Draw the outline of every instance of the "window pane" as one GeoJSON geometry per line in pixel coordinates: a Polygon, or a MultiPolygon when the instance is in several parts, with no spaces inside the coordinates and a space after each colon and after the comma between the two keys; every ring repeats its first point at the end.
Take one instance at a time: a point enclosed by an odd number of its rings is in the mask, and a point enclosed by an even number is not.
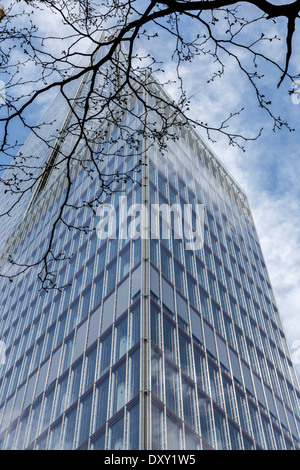
{"type": "Polygon", "coordinates": [[[95,378],[96,368],[97,348],[96,346],[95,348],[87,354],[86,359],[86,366],[85,364],[86,372],[86,379],[85,390],[87,390],[93,385],[95,378]]]}
{"type": "Polygon", "coordinates": [[[123,448],[124,423],[124,416],[120,418],[110,426],[109,430],[110,440],[110,444],[109,448],[112,450],[122,450],[123,448]]]}
{"type": "Polygon", "coordinates": [[[167,416],[167,449],[170,450],[178,450],[182,449],[182,429],[180,425],[171,418],[167,416]]]}
{"type": "Polygon", "coordinates": [[[126,362],[125,362],[113,372],[113,380],[112,403],[112,414],[116,413],[119,410],[124,406],[125,402],[125,390],[126,368],[126,362]]]}
{"type": "Polygon", "coordinates": [[[165,365],[165,387],[166,403],[167,407],[177,414],[181,413],[180,412],[179,405],[179,395],[178,376],[178,372],[166,362],[165,365]]]}
{"type": "Polygon", "coordinates": [[[96,431],[105,423],[107,416],[107,407],[108,397],[109,381],[107,377],[106,379],[97,386],[96,391],[96,402],[95,406],[96,410],[95,427],[94,431],[96,431]]]}
{"type": "Polygon", "coordinates": [[[80,407],[81,415],[81,419],[79,431],[79,438],[78,443],[79,445],[83,442],[88,439],[89,435],[90,425],[91,414],[92,400],[93,395],[91,393],[89,396],[83,400],[80,407]]]}
{"type": "Polygon", "coordinates": [[[136,404],[136,405],[128,410],[128,444],[127,446],[128,450],[138,450],[139,448],[139,403],[136,404]]]}
{"type": "Polygon", "coordinates": [[[163,411],[157,406],[153,403],[152,404],[152,449],[155,450],[160,450],[164,448],[163,419],[163,411]]]}

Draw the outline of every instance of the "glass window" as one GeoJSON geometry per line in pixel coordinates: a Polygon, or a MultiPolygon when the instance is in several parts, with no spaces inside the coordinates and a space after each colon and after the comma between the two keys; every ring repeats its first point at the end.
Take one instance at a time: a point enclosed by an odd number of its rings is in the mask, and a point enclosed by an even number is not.
{"type": "Polygon", "coordinates": [[[29,412],[27,412],[21,419],[19,423],[19,427],[18,427],[16,444],[15,446],[17,450],[22,450],[23,448],[24,439],[26,435],[26,430],[29,416],[29,412]]]}
{"type": "Polygon", "coordinates": [[[194,346],[194,350],[195,368],[197,385],[203,390],[205,390],[205,376],[206,360],[204,355],[195,347],[194,346]]]}
{"type": "Polygon", "coordinates": [[[94,281],[94,293],[93,308],[97,307],[100,303],[102,299],[103,278],[103,273],[101,276],[97,277],[94,281]]]}
{"type": "Polygon", "coordinates": [[[232,418],[233,420],[233,414],[232,403],[234,403],[233,398],[233,390],[232,383],[223,376],[222,379],[223,379],[223,383],[224,399],[225,411],[227,412],[228,416],[232,418]]]}
{"type": "Polygon", "coordinates": [[[53,387],[51,390],[46,393],[44,399],[43,404],[43,408],[41,416],[40,430],[41,432],[49,426],[51,417],[52,405],[53,405],[54,393],[55,389],[53,387]]]}
{"type": "Polygon", "coordinates": [[[171,417],[167,416],[167,449],[170,450],[178,450],[182,449],[182,428],[180,424],[178,423],[173,419],[171,417]]]}
{"type": "Polygon", "coordinates": [[[212,422],[212,413],[210,401],[206,398],[200,393],[198,392],[199,413],[200,417],[201,431],[201,435],[202,439],[208,443],[212,448],[213,446],[212,422]]]}
{"type": "Polygon", "coordinates": [[[256,442],[262,447],[264,447],[264,441],[263,439],[261,426],[259,416],[258,410],[256,408],[252,403],[249,403],[249,409],[251,420],[254,437],[256,442]]]}
{"type": "Polygon", "coordinates": [[[164,310],[172,317],[176,316],[175,315],[174,293],[174,288],[164,279],[162,279],[162,301],[164,310]]]}
{"type": "Polygon", "coordinates": [[[71,369],[70,389],[69,400],[69,405],[73,404],[78,399],[80,392],[81,373],[82,369],[82,365],[83,361],[82,360],[71,369]]]}
{"type": "Polygon", "coordinates": [[[124,429],[124,415],[122,415],[119,419],[109,426],[109,449],[114,450],[121,450],[123,449],[124,429]]]}
{"type": "Polygon", "coordinates": [[[178,373],[172,366],[165,362],[165,391],[166,403],[167,407],[171,409],[174,413],[178,415],[180,414],[179,401],[179,390],[178,377],[178,373]]]}
{"type": "Polygon", "coordinates": [[[185,292],[185,273],[183,268],[175,261],[174,263],[175,283],[177,289],[184,295],[186,295],[185,292]]]}
{"type": "Polygon", "coordinates": [[[151,238],[150,243],[150,259],[152,263],[156,266],[158,266],[158,241],[151,238]]]}
{"type": "Polygon", "coordinates": [[[7,434],[6,438],[5,439],[5,443],[2,448],[2,443],[3,439],[1,439],[1,443],[0,445],[3,450],[15,450],[15,446],[13,446],[14,439],[16,431],[17,424],[15,424],[10,430],[7,434]]]}
{"type": "Polygon", "coordinates": [[[210,319],[210,314],[209,299],[208,295],[201,290],[203,289],[199,289],[200,295],[201,312],[205,318],[210,319]]]}
{"type": "Polygon", "coordinates": [[[78,323],[88,316],[89,311],[90,311],[89,307],[90,303],[91,291],[91,286],[82,294],[81,303],[81,308],[80,319],[79,317],[78,323]]]}
{"type": "Polygon", "coordinates": [[[140,261],[141,259],[141,238],[139,238],[137,239],[132,241],[133,257],[133,263],[132,267],[136,266],[140,261]]]}
{"type": "Polygon", "coordinates": [[[252,441],[245,436],[243,434],[243,439],[244,449],[247,450],[254,450],[254,446],[253,441],[252,441]]]}
{"type": "Polygon", "coordinates": [[[174,255],[182,264],[183,262],[183,253],[182,240],[181,240],[177,238],[173,238],[173,249],[174,255]]]}
{"type": "Polygon", "coordinates": [[[68,375],[65,376],[65,377],[58,382],[57,387],[56,401],[57,405],[55,415],[54,414],[54,419],[59,416],[61,415],[65,408],[65,404],[67,392],[68,380],[68,375]]]}
{"type": "Polygon", "coordinates": [[[215,425],[216,435],[217,449],[220,450],[224,450],[228,449],[227,433],[225,416],[219,412],[219,411],[214,408],[214,415],[215,425]]]}
{"type": "Polygon", "coordinates": [[[154,349],[151,349],[151,392],[160,399],[162,398],[162,385],[163,387],[162,380],[162,359],[161,355],[157,353],[154,349]]]}
{"type": "Polygon", "coordinates": [[[216,336],[217,344],[219,356],[219,359],[222,367],[228,371],[230,370],[230,368],[226,344],[217,334],[216,336]]]}
{"type": "Polygon", "coordinates": [[[85,370],[86,376],[85,381],[85,390],[87,390],[93,385],[95,378],[96,371],[97,351],[97,346],[96,346],[88,353],[87,354],[85,360],[85,370]]]}
{"type": "Polygon", "coordinates": [[[64,428],[63,443],[62,448],[65,450],[71,450],[73,447],[74,436],[75,430],[77,407],[72,409],[65,417],[64,424],[64,428]]]}
{"type": "Polygon", "coordinates": [[[55,331],[55,327],[53,326],[47,333],[46,337],[46,341],[44,351],[44,358],[48,357],[52,349],[53,340],[55,331]]]}
{"type": "Polygon", "coordinates": [[[120,254],[119,259],[119,281],[123,279],[128,273],[130,269],[130,245],[120,254]]]}
{"type": "Polygon", "coordinates": [[[195,416],[194,414],[196,405],[195,404],[195,387],[189,382],[186,379],[182,378],[182,395],[183,405],[184,419],[185,423],[196,431],[197,429],[195,420],[195,416]]]}
{"type": "MultiPolygon", "coordinates": [[[[116,235],[116,238],[110,240],[109,243],[109,251],[108,262],[109,262],[117,255],[118,243],[118,238],[116,235]]],[[[118,217],[116,217],[116,221],[118,221],[118,217]]]]}
{"type": "Polygon", "coordinates": [[[132,347],[140,341],[140,306],[139,304],[131,310],[129,319],[130,323],[131,339],[130,347],[132,347]]]}
{"type": "Polygon", "coordinates": [[[129,286],[129,277],[127,277],[125,281],[122,284],[118,286],[116,296],[116,319],[117,319],[127,310],[128,306],[129,286]]]}
{"type": "Polygon", "coordinates": [[[266,443],[267,444],[266,449],[271,450],[273,449],[276,450],[276,448],[273,441],[272,430],[272,428],[269,420],[263,415],[261,415],[262,423],[263,428],[265,437],[266,443]]]}
{"type": "Polygon", "coordinates": [[[113,371],[113,377],[112,384],[113,382],[112,391],[112,415],[118,411],[124,406],[125,402],[125,395],[126,373],[126,362],[123,362],[123,364],[113,371]]]}
{"type": "Polygon", "coordinates": [[[69,367],[71,363],[71,359],[72,355],[74,338],[74,333],[73,333],[70,338],[67,339],[64,345],[63,359],[62,363],[62,367],[61,371],[63,372],[64,371],[69,367]]]}
{"type": "Polygon", "coordinates": [[[107,294],[111,292],[115,287],[116,281],[116,265],[117,267],[116,260],[107,270],[107,294]]]}
{"type": "Polygon", "coordinates": [[[217,354],[215,340],[213,329],[205,322],[203,324],[205,336],[205,342],[208,353],[214,358],[218,357],[217,356],[217,354]]]}
{"type": "Polygon", "coordinates": [[[229,353],[231,362],[232,372],[234,377],[238,382],[242,384],[242,378],[241,373],[238,356],[234,351],[229,348],[229,353]]]}
{"type": "Polygon", "coordinates": [[[186,430],[185,435],[185,441],[186,445],[185,446],[186,450],[199,450],[200,448],[200,441],[199,437],[195,436],[193,436],[188,432],[186,430]]]}
{"type": "Polygon", "coordinates": [[[236,391],[236,396],[238,409],[238,413],[241,427],[242,427],[249,435],[251,431],[249,426],[249,422],[246,399],[244,395],[237,390],[236,391]]]}
{"type": "Polygon", "coordinates": [[[187,278],[188,289],[189,297],[190,302],[197,308],[198,308],[197,293],[197,286],[195,281],[188,275],[187,278]]]}
{"type": "Polygon", "coordinates": [[[137,403],[137,404],[129,409],[128,410],[128,415],[127,419],[128,423],[128,440],[127,449],[130,450],[135,450],[139,449],[139,403],[137,403]]]}
{"type": "Polygon", "coordinates": [[[285,447],[281,431],[276,427],[273,424],[273,431],[275,439],[277,450],[285,450],[285,447]]]}
{"type": "Polygon", "coordinates": [[[42,401],[39,402],[39,403],[35,405],[32,409],[28,426],[26,433],[26,442],[25,446],[28,446],[35,438],[35,437],[38,433],[38,424],[42,401]]]}
{"type": "Polygon", "coordinates": [[[151,412],[152,424],[152,450],[159,450],[164,449],[164,444],[163,421],[163,412],[161,408],[152,402],[151,412]]]}
{"type": "Polygon", "coordinates": [[[123,320],[116,325],[115,330],[115,361],[116,363],[119,359],[121,357],[126,353],[127,349],[127,329],[128,317],[126,316],[123,320]]]}
{"type": "Polygon", "coordinates": [[[52,450],[58,450],[59,448],[60,437],[62,422],[61,420],[50,430],[50,434],[48,448],[52,450]]]}
{"type": "Polygon", "coordinates": [[[129,356],[129,381],[127,395],[127,401],[131,400],[133,398],[139,393],[140,389],[140,351],[139,349],[129,356]]]}
{"type": "Polygon", "coordinates": [[[218,398],[218,388],[219,372],[217,368],[208,360],[208,367],[210,382],[210,387],[212,399],[217,403],[219,403],[220,400],[218,398]]]}
{"type": "Polygon", "coordinates": [[[111,325],[113,321],[114,312],[115,304],[115,292],[114,292],[104,301],[102,311],[102,318],[101,331],[103,332],[107,330],[111,325]]]}
{"type": "Polygon", "coordinates": [[[42,352],[44,340],[44,335],[42,338],[38,340],[35,346],[33,359],[32,362],[32,370],[34,370],[40,362],[42,357],[42,352]]]}
{"type": "Polygon", "coordinates": [[[106,254],[106,242],[105,245],[99,250],[97,254],[98,262],[97,272],[101,273],[103,270],[105,266],[106,254]]]}
{"type": "Polygon", "coordinates": [[[85,288],[86,287],[91,283],[93,278],[94,266],[95,258],[92,258],[88,263],[85,268],[85,283],[83,287],[85,288]]]}
{"type": "Polygon", "coordinates": [[[185,250],[185,259],[186,267],[187,271],[189,271],[194,277],[194,259],[193,252],[189,250],[185,250]]]}
{"type": "Polygon", "coordinates": [[[239,431],[238,428],[229,422],[228,424],[229,426],[229,432],[231,443],[231,450],[242,450],[242,445],[241,436],[239,431]]]}
{"type": "Polygon", "coordinates": [[[179,336],[179,342],[180,362],[182,371],[188,375],[190,375],[190,343],[183,334],[179,333],[178,338],[179,336]]]}
{"type": "Polygon", "coordinates": [[[70,306],[69,313],[69,317],[68,315],[69,321],[68,327],[65,333],[65,335],[66,335],[72,331],[75,327],[77,319],[78,308],[79,304],[79,299],[78,299],[70,306]]]}
{"type": "Polygon", "coordinates": [[[95,415],[95,429],[93,430],[97,431],[106,421],[107,417],[108,390],[109,390],[109,379],[108,377],[96,386],[96,392],[95,415]]]}
{"type": "Polygon", "coordinates": [[[64,337],[65,328],[67,319],[67,314],[65,313],[58,321],[57,332],[56,345],[58,346],[62,341],[64,337]]]}
{"type": "Polygon", "coordinates": [[[85,261],[86,253],[87,243],[85,243],[83,247],[80,248],[78,258],[78,269],[80,269],[85,265],[85,261]]]}
{"type": "Polygon", "coordinates": [[[163,317],[163,325],[164,347],[164,351],[167,356],[175,362],[177,362],[176,359],[176,330],[175,325],[168,320],[164,315],[163,317]]]}
{"type": "MultiPolygon", "coordinates": [[[[141,266],[140,266],[132,272],[131,279],[131,302],[133,302],[138,298],[140,294],[141,284],[141,266]]],[[[152,267],[151,269],[151,274],[152,272],[152,267]]]]}
{"type": "Polygon", "coordinates": [[[78,274],[77,273],[73,282],[74,289],[73,298],[76,298],[79,294],[81,291],[83,275],[84,270],[82,268],[81,270],[78,274]]]}
{"type": "Polygon", "coordinates": [[[102,432],[99,436],[95,437],[91,442],[91,450],[105,450],[105,432],[102,432]]]}
{"type": "Polygon", "coordinates": [[[171,259],[171,255],[161,246],[161,270],[164,275],[172,282],[172,267],[171,263],[172,261],[171,259]]]}
{"type": "Polygon", "coordinates": [[[164,196],[167,196],[166,191],[167,186],[167,182],[165,178],[159,173],[158,174],[158,187],[160,191],[161,191],[164,196]]]}
{"type": "Polygon", "coordinates": [[[101,343],[102,345],[102,349],[101,368],[101,375],[107,370],[110,365],[111,353],[111,351],[112,333],[110,332],[106,337],[102,339],[101,343]]]}
{"type": "Polygon", "coordinates": [[[80,404],[80,416],[81,414],[79,429],[78,439],[78,443],[79,445],[83,442],[88,439],[90,432],[90,421],[91,417],[92,399],[93,395],[89,394],[80,404]]]}
{"type": "Polygon", "coordinates": [[[160,340],[159,342],[161,331],[161,317],[160,310],[157,308],[152,304],[151,305],[151,338],[152,342],[158,346],[160,346],[160,340]]]}

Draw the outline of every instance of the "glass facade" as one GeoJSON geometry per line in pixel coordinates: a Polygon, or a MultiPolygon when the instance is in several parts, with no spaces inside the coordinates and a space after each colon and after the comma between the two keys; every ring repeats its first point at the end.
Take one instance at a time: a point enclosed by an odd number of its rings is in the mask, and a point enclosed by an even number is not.
{"type": "MultiPolygon", "coordinates": [[[[58,262],[55,282],[62,290],[40,290],[37,268],[33,267],[11,282],[3,277],[0,281],[1,310],[0,338],[6,346],[5,363],[0,368],[0,449],[58,449],[123,450],[290,449],[299,449],[299,388],[257,235],[245,195],[220,162],[193,129],[186,126],[174,130],[177,139],[168,141],[163,152],[156,144],[149,146],[141,136],[134,151],[130,145],[118,148],[119,127],[106,129],[106,157],[101,162],[101,174],[125,173],[137,167],[142,148],[145,163],[134,179],[113,181],[113,194],[101,193],[101,181],[87,177],[80,161],[87,158],[85,146],[78,148],[78,157],[73,163],[70,206],[65,209],[64,219],[70,226],[86,226],[88,231],[71,230],[59,220],[54,235],[55,255],[63,251],[68,258],[58,262]],[[172,206],[174,210],[167,237],[157,236],[149,210],[147,236],[119,236],[135,221],[132,213],[123,220],[116,216],[115,237],[99,238],[96,231],[99,220],[88,206],[80,208],[80,202],[97,196],[101,202],[114,206],[116,215],[120,213],[125,193],[128,215],[133,204],[156,209],[160,228],[167,224],[161,205],[172,206]],[[184,213],[183,222],[196,230],[196,211],[200,204],[204,209],[202,213],[203,245],[192,250],[177,232],[181,228],[175,224],[176,211],[184,213]],[[182,210],[187,204],[192,208],[188,214],[182,210]]],[[[52,228],[65,193],[64,172],[54,174],[13,234],[15,255],[24,263],[41,257],[52,234],[52,228]]],[[[139,131],[140,122],[131,118],[142,113],[142,103],[136,102],[122,120],[139,131]]],[[[15,268],[4,264],[9,274],[15,268]]],[[[159,92],[166,98],[162,87],[159,92]]]]}

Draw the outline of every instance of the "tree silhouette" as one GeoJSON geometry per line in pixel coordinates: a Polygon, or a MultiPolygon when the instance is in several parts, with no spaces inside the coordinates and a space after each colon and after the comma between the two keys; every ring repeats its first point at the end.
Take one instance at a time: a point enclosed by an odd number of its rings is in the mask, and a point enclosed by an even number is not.
{"type": "Polygon", "coordinates": [[[214,0],[208,1],[178,1],[90,0],[24,0],[5,5],[1,10],[1,67],[5,93],[1,90],[0,118],[1,130],[0,191],[2,195],[1,220],[9,235],[16,231],[15,214],[19,211],[29,212],[56,174],[63,173],[65,188],[47,245],[39,259],[22,262],[13,254],[16,247],[13,237],[5,237],[7,243],[2,247],[1,264],[8,259],[13,268],[1,270],[0,274],[12,279],[33,266],[40,266],[40,277],[44,288],[55,287],[55,262],[65,259],[66,254],[54,252],[53,241],[57,227],[62,223],[75,230],[88,231],[88,227],[68,224],[65,215],[68,209],[88,208],[95,213],[103,195],[112,193],[117,183],[134,180],[142,166],[144,149],[140,148],[141,137],[146,138],[149,146],[158,145],[163,152],[167,139],[177,139],[173,129],[191,125],[205,131],[210,140],[217,132],[227,137],[229,144],[236,145],[243,149],[243,142],[259,138],[261,130],[251,137],[232,130],[230,124],[242,110],[228,110],[227,116],[216,126],[206,122],[204,115],[199,121],[189,115],[190,100],[186,92],[182,67],[200,57],[208,57],[213,65],[212,73],[208,81],[214,81],[224,76],[229,62],[234,63],[254,93],[257,104],[273,124],[273,130],[284,128],[292,130],[286,120],[273,112],[271,99],[266,96],[264,80],[265,68],[272,71],[275,89],[288,81],[290,89],[289,93],[293,93],[293,84],[299,76],[291,70],[291,60],[300,8],[300,0],[275,4],[265,0],[237,1],[214,0]],[[128,145],[134,155],[139,153],[139,163],[124,173],[102,173],[101,162],[108,157],[106,143],[112,143],[111,128],[119,128],[117,142],[119,154],[128,145]],[[72,168],[76,164],[91,177],[100,180],[101,190],[96,197],[72,205],[69,198],[72,187],[72,168]],[[174,102],[156,90],[155,72],[162,76],[163,64],[156,48],[164,49],[166,63],[171,59],[176,65],[176,72],[172,79],[178,84],[178,96],[174,102]],[[38,109],[53,98],[55,93],[60,93],[55,103],[61,103],[64,115],[54,106],[52,115],[47,114],[37,123],[35,117],[38,109]],[[129,114],[141,123],[138,132],[123,117],[129,114]],[[29,131],[36,144],[32,147],[21,147],[29,131]],[[140,112],[130,106],[135,102],[141,102],[140,112]],[[84,159],[77,156],[84,147],[84,159]],[[274,26],[275,33],[268,33],[270,25],[274,26]],[[146,116],[154,116],[151,122],[146,116]],[[35,151],[38,142],[41,147],[35,151]]]}

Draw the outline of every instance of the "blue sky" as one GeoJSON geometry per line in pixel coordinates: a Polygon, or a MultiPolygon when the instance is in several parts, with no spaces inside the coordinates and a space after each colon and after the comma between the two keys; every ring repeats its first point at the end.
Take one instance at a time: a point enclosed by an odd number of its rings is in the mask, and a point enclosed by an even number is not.
{"type": "MultiPolygon", "coordinates": [[[[206,83],[215,66],[207,56],[185,64],[182,68],[187,94],[191,96],[191,115],[214,124],[221,121],[228,111],[235,111],[245,106],[246,110],[233,123],[234,127],[241,132],[254,136],[263,125],[264,129],[262,136],[257,140],[247,144],[245,153],[235,147],[229,146],[225,138],[219,135],[216,143],[208,142],[211,147],[246,192],[248,197],[275,295],[298,375],[300,378],[300,322],[299,317],[300,295],[300,185],[299,181],[300,171],[299,149],[300,143],[300,97],[292,99],[288,94],[291,84],[287,79],[278,91],[276,87],[280,76],[269,67],[265,69],[264,87],[272,100],[274,110],[288,121],[295,130],[292,134],[285,129],[274,133],[268,115],[257,107],[252,90],[233,64],[227,63],[225,76],[211,84],[206,83]]],[[[141,54],[150,48],[155,55],[164,62],[165,75],[159,74],[158,78],[164,81],[175,77],[175,64],[171,61],[172,43],[161,36],[154,42],[146,41],[138,47],[141,54]]],[[[57,17],[46,16],[39,12],[35,19],[45,34],[55,32],[58,28],[57,17]]],[[[285,46],[284,41],[279,42],[275,41],[267,46],[272,58],[284,58],[285,46]]],[[[300,44],[299,31],[294,38],[294,53],[291,64],[292,70],[299,74],[300,52],[296,45],[300,44]]],[[[32,118],[36,119],[48,104],[48,100],[40,99],[36,107],[32,109],[32,118]]],[[[269,33],[280,35],[280,26],[282,22],[277,26],[269,22],[269,33]]],[[[175,99],[178,94],[178,85],[172,84],[166,88],[175,99]]],[[[251,34],[259,34],[259,24],[252,28],[251,34]]],[[[185,32],[191,34],[196,31],[186,26],[185,32]]],[[[23,72],[29,76],[33,72],[28,68],[23,72]]],[[[17,125],[14,132],[19,133],[20,129],[17,125]]],[[[4,7],[9,3],[4,1],[4,7]]]]}

